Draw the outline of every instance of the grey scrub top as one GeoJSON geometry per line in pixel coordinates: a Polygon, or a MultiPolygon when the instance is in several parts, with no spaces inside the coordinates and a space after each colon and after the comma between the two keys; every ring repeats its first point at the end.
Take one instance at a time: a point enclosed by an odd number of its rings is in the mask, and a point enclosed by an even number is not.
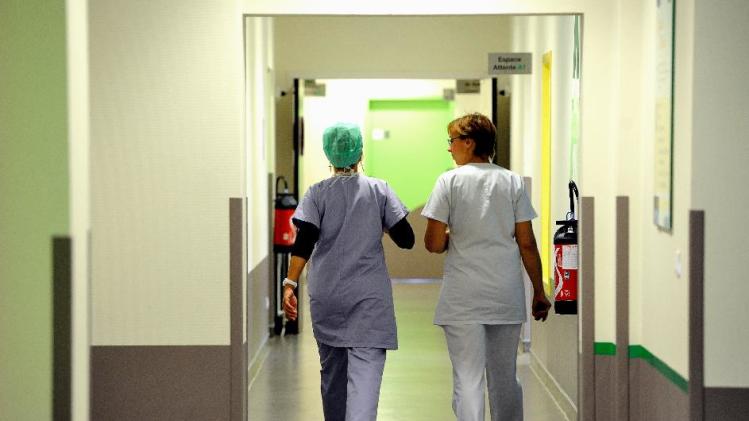
{"type": "Polygon", "coordinates": [[[308,290],[312,325],[315,338],[326,345],[337,347],[370,347],[390,349],[397,349],[397,336],[391,285],[385,261],[382,240],[384,230],[390,228],[407,215],[408,211],[385,181],[355,173],[349,176],[335,176],[311,186],[296,209],[293,218],[310,223],[319,228],[320,235],[308,263],[308,290]]]}

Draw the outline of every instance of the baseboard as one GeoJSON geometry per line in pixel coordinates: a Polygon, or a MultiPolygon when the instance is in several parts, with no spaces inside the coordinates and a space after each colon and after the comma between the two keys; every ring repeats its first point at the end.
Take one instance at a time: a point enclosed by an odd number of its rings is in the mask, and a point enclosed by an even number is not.
{"type": "Polygon", "coordinates": [[[540,361],[531,349],[530,353],[530,367],[533,373],[546,388],[554,401],[561,410],[567,421],[577,420],[577,406],[540,361]]]}
{"type": "Polygon", "coordinates": [[[525,353],[530,353],[531,347],[531,341],[529,340],[523,340],[522,343],[522,351],[525,353]]]}
{"type": "Polygon", "coordinates": [[[269,353],[269,347],[267,346],[269,335],[266,335],[264,339],[257,352],[250,362],[248,368],[248,389],[251,389],[253,384],[265,361],[269,353]]]}

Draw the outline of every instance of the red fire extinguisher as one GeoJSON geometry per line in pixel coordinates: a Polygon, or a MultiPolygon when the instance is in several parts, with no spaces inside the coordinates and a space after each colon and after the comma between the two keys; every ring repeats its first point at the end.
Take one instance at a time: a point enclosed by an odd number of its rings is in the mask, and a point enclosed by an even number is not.
{"type": "Polygon", "coordinates": [[[284,176],[279,176],[276,181],[276,194],[274,216],[274,234],[273,243],[275,252],[290,252],[296,237],[296,231],[292,222],[292,216],[297,206],[297,202],[292,193],[288,193],[288,184],[284,176]],[[284,187],[283,192],[280,192],[278,187],[279,181],[283,181],[284,187]]]}
{"type": "Polygon", "coordinates": [[[554,306],[556,314],[577,314],[578,258],[578,222],[575,216],[575,198],[579,196],[578,189],[573,180],[568,183],[570,203],[570,210],[567,214],[566,219],[561,221],[556,221],[556,225],[562,225],[556,232],[553,239],[554,247],[554,265],[555,299],[554,306]]]}

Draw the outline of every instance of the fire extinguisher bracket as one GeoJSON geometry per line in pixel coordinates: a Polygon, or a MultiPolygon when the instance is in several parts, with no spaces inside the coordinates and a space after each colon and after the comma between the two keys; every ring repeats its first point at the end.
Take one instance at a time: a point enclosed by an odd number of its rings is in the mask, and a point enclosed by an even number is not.
{"type": "Polygon", "coordinates": [[[577,188],[574,182],[569,181],[570,210],[567,215],[568,219],[555,221],[559,227],[553,236],[554,252],[553,260],[554,268],[553,272],[555,288],[554,294],[555,298],[554,309],[557,314],[577,314],[578,276],[579,271],[578,264],[578,222],[575,218],[574,208],[575,198],[578,194],[577,188]]]}
{"type": "MultiPolygon", "coordinates": [[[[274,290],[275,312],[273,327],[273,333],[279,335],[285,329],[285,334],[297,334],[299,330],[298,319],[294,321],[285,319],[282,307],[282,282],[287,276],[292,248],[296,238],[296,230],[291,219],[298,204],[293,194],[288,192],[288,184],[284,177],[277,177],[276,182],[276,197],[274,203],[273,247],[274,253],[274,290]],[[279,182],[283,182],[284,186],[283,192],[279,188],[279,182]]],[[[298,300],[298,311],[301,316],[301,302],[299,298],[301,291],[301,284],[293,291],[298,300]]]]}

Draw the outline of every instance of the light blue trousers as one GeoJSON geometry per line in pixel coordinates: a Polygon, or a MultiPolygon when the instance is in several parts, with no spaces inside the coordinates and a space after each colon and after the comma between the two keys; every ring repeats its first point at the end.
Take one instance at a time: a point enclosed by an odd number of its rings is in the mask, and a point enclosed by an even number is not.
{"type": "Polygon", "coordinates": [[[334,347],[318,342],[318,348],[321,365],[321,391],[325,421],[375,421],[377,417],[377,410],[386,353],[385,349],[377,348],[350,348],[334,347]]]}
{"type": "Polygon", "coordinates": [[[521,324],[495,325],[471,324],[442,326],[445,333],[449,355],[453,366],[453,409],[458,421],[483,421],[485,408],[484,393],[488,382],[488,393],[492,421],[523,421],[523,404],[522,389],[516,374],[516,361],[521,324]]]}

